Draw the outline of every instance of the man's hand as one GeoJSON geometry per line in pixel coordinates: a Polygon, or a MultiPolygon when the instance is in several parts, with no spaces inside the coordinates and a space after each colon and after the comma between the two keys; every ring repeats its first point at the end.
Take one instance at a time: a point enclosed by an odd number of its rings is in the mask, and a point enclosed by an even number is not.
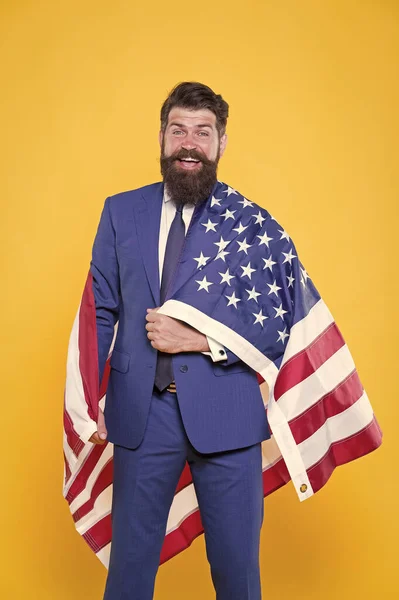
{"type": "Polygon", "coordinates": [[[162,314],[157,314],[158,308],[147,308],[146,322],[147,336],[154,348],[163,352],[172,353],[194,351],[198,352],[209,351],[209,345],[207,341],[206,336],[190,326],[178,320],[162,314]]]}
{"type": "Polygon", "coordinates": [[[99,406],[99,411],[97,425],[97,431],[90,437],[89,441],[93,443],[102,445],[106,442],[107,434],[107,430],[105,425],[105,421],[103,412],[99,406]]]}

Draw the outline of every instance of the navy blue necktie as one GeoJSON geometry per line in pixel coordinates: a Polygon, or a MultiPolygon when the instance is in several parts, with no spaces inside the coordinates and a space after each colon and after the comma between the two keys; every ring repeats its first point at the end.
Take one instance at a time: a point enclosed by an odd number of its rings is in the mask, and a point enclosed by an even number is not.
{"type": "MultiPolygon", "coordinates": [[[[176,213],[168,234],[163,264],[160,294],[160,301],[161,305],[164,303],[168,289],[175,271],[185,238],[185,225],[182,216],[183,205],[176,207],[176,213]]],[[[174,379],[172,360],[172,354],[159,351],[158,350],[155,380],[155,385],[159,391],[163,391],[174,379]]]]}

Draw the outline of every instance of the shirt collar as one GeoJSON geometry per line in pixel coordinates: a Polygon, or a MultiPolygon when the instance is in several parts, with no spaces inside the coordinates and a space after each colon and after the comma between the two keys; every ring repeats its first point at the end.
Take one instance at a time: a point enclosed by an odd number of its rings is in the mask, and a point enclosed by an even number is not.
{"type": "Polygon", "coordinates": [[[164,184],[164,190],[163,199],[164,203],[168,202],[172,199],[171,198],[168,193],[167,190],[166,186],[164,184]]]}

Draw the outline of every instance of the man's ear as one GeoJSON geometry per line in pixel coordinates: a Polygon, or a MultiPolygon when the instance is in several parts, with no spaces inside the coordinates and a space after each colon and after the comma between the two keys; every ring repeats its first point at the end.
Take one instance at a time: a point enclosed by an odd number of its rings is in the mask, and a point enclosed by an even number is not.
{"type": "Polygon", "coordinates": [[[163,132],[161,129],[159,132],[158,138],[160,147],[162,147],[163,136],[163,132]]]}
{"type": "Polygon", "coordinates": [[[227,143],[227,134],[224,134],[220,139],[220,157],[222,156],[225,150],[227,143]]]}

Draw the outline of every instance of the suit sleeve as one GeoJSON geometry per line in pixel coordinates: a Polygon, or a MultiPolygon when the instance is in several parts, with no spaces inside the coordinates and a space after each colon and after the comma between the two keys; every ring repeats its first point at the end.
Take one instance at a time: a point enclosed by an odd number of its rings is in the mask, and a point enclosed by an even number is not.
{"type": "Polygon", "coordinates": [[[108,197],[105,201],[97,231],[92,250],[92,259],[89,267],[93,277],[93,290],[95,301],[98,348],[99,380],[100,385],[114,333],[114,327],[119,317],[120,299],[121,301],[120,289],[119,268],[115,245],[115,232],[112,222],[110,208],[110,198],[108,197]]]}

